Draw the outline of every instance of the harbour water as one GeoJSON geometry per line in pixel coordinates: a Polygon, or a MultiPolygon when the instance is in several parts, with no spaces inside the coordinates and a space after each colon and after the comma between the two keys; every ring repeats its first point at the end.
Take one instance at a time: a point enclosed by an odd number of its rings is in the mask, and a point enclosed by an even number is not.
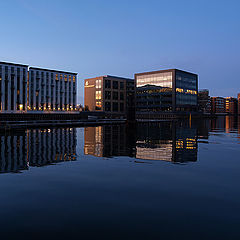
{"type": "Polygon", "coordinates": [[[240,239],[240,118],[230,117],[222,117],[217,119],[192,122],[175,122],[143,123],[136,126],[122,125],[111,125],[81,128],[47,128],[0,132],[0,206],[0,220],[1,238],[6,239],[169,239],[240,239]]]}

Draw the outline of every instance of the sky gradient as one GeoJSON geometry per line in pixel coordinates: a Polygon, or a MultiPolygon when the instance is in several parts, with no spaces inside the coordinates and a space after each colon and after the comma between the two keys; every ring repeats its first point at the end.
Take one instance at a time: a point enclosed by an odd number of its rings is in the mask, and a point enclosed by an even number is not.
{"type": "Polygon", "coordinates": [[[134,77],[133,73],[171,68],[176,68],[197,73],[199,77],[199,88],[206,88],[210,90],[211,96],[236,96],[240,89],[240,78],[239,74],[240,64],[240,1],[236,0],[221,1],[171,0],[146,1],[124,0],[119,1],[107,0],[98,1],[66,0],[43,0],[39,1],[27,0],[11,0],[7,1],[0,1],[1,16],[0,27],[0,61],[7,61],[26,64],[39,67],[78,72],[78,103],[83,103],[83,79],[107,74],[125,77],[134,77]]]}

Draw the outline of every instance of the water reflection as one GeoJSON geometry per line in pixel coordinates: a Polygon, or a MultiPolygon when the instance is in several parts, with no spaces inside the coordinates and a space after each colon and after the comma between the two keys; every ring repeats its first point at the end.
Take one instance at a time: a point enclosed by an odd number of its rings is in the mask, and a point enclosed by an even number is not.
{"type": "Polygon", "coordinates": [[[54,129],[34,129],[19,131],[4,132],[0,132],[0,148],[1,152],[0,167],[0,173],[13,172],[18,172],[22,170],[27,170],[31,166],[38,166],[38,167],[56,163],[64,161],[71,161],[76,160],[76,129],[70,128],[58,128],[54,129]]]}
{"type": "Polygon", "coordinates": [[[226,133],[238,131],[240,135],[240,118],[228,116],[210,120],[208,119],[189,123],[188,121],[182,122],[168,122],[140,124],[136,127],[123,125],[119,126],[109,126],[89,127],[84,129],[84,151],[85,155],[91,155],[99,157],[130,156],[137,159],[150,160],[156,160],[167,161],[176,163],[193,162],[197,162],[198,142],[206,142],[211,131],[226,132],[226,133]]]}
{"type": "MultiPolygon", "coordinates": [[[[120,125],[113,125],[93,127],[88,127],[84,129],[84,139],[80,131],[79,140],[80,142],[84,141],[84,154],[102,157],[126,156],[140,160],[158,160],[176,163],[195,162],[198,160],[198,143],[208,143],[208,139],[211,134],[226,133],[240,140],[240,118],[228,116],[210,120],[208,119],[190,123],[188,121],[180,122],[143,123],[136,126],[120,125]]],[[[22,170],[27,170],[31,167],[39,167],[64,161],[71,161],[76,160],[77,132],[77,128],[55,128],[51,129],[31,129],[19,131],[0,131],[0,173],[15,172],[19,172],[22,170]]]]}
{"type": "Polygon", "coordinates": [[[91,127],[85,128],[84,136],[85,138],[84,153],[87,155],[93,155],[98,157],[129,156],[137,159],[152,160],[158,160],[178,162],[193,161],[197,161],[197,128],[186,125],[177,127],[175,122],[161,122],[163,123],[140,124],[135,128],[132,126],[127,126],[123,125],[91,127]]]}

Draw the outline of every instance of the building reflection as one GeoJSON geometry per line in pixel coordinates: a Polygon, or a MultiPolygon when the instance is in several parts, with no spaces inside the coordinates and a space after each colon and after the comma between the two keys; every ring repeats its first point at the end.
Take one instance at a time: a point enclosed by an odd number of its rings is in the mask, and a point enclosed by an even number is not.
{"type": "Polygon", "coordinates": [[[30,129],[25,131],[9,132],[0,132],[0,148],[1,152],[0,167],[0,173],[13,172],[19,172],[22,170],[26,170],[33,166],[37,166],[39,167],[60,162],[65,161],[72,161],[76,160],[76,129],[70,128],[58,128],[54,129],[30,129]]]}
{"type": "Polygon", "coordinates": [[[119,126],[102,126],[85,128],[85,136],[84,153],[87,155],[93,155],[99,157],[126,156],[135,157],[136,159],[149,160],[159,160],[173,162],[178,162],[197,161],[197,128],[195,127],[185,125],[183,126],[178,126],[173,122],[164,122],[160,123],[140,124],[135,128],[123,125],[119,126]]]}
{"type": "Polygon", "coordinates": [[[98,157],[126,156],[135,157],[134,150],[134,145],[135,141],[134,136],[134,132],[124,125],[107,125],[109,126],[88,127],[84,129],[84,155],[92,155],[98,157]]]}

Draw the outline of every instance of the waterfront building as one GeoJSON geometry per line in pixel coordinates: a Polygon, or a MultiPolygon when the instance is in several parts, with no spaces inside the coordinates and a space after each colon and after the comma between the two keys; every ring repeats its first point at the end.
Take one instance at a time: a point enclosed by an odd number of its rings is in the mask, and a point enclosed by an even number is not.
{"type": "Polygon", "coordinates": [[[127,117],[127,115],[135,115],[135,87],[134,80],[132,79],[106,75],[107,76],[103,76],[87,79],[85,79],[84,90],[84,103],[85,107],[91,111],[104,111],[106,114],[106,116],[117,117],[127,117]]]}
{"type": "Polygon", "coordinates": [[[5,62],[0,62],[0,112],[13,113],[21,112],[25,112],[27,109],[27,81],[28,65],[17,64],[5,62]]]}
{"type": "Polygon", "coordinates": [[[54,70],[31,67],[29,69],[29,75],[28,98],[28,111],[40,111],[44,112],[49,111],[71,111],[76,110],[76,100],[77,78],[77,73],[58,71],[54,70]]]}
{"type": "Polygon", "coordinates": [[[211,111],[211,99],[209,95],[209,90],[207,89],[201,89],[203,90],[199,90],[198,95],[198,108],[200,112],[206,113],[210,113],[211,111]]]}
{"type": "Polygon", "coordinates": [[[238,95],[238,115],[240,115],[240,92],[238,95]]]}
{"type": "Polygon", "coordinates": [[[139,73],[135,74],[135,78],[137,90],[136,103],[136,111],[140,112],[143,111],[147,111],[156,112],[160,111],[164,112],[187,111],[197,111],[198,101],[197,97],[198,95],[198,75],[188,72],[176,69],[169,69],[167,70],[155,71],[151,72],[139,73]]]}
{"type": "Polygon", "coordinates": [[[211,113],[215,113],[213,114],[220,113],[226,113],[225,104],[225,99],[222,97],[211,97],[211,113]]]}
{"type": "Polygon", "coordinates": [[[238,99],[236,98],[230,97],[226,97],[225,100],[225,107],[226,113],[229,113],[227,114],[233,115],[237,114],[238,103],[238,99]]]}

